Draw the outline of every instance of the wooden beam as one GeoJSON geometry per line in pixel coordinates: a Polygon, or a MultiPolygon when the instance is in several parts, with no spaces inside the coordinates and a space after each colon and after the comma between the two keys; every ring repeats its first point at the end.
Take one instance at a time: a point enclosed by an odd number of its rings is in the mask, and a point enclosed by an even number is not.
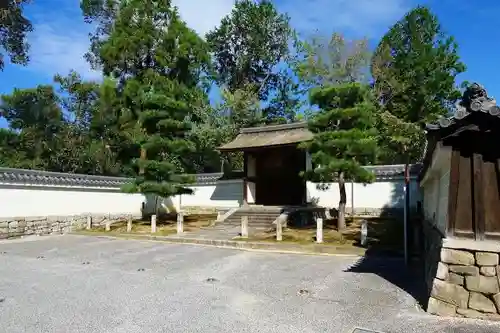
{"type": "Polygon", "coordinates": [[[475,235],[476,240],[484,240],[485,230],[485,220],[483,186],[483,161],[481,155],[475,153],[472,158],[473,176],[473,224],[475,235]]]}
{"type": "Polygon", "coordinates": [[[473,173],[472,168],[472,155],[460,152],[459,174],[458,187],[458,194],[456,206],[456,210],[453,223],[453,235],[457,237],[474,238],[474,227],[473,222],[474,218],[473,213],[473,182],[472,177],[473,173]]]}

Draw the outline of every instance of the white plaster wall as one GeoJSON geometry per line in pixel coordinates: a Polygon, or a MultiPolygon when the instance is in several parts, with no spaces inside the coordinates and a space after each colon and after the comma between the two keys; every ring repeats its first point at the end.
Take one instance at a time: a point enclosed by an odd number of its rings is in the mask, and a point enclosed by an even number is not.
{"type": "Polygon", "coordinates": [[[445,169],[438,174],[434,174],[432,178],[427,179],[425,186],[422,186],[423,190],[423,209],[426,220],[436,225],[436,226],[441,232],[445,233],[448,216],[449,181],[450,171],[445,169]]]}
{"type": "MultiPolygon", "coordinates": [[[[387,180],[377,181],[370,184],[352,183],[346,183],[347,202],[346,207],[352,207],[352,193],[354,193],[354,209],[368,208],[370,209],[393,208],[404,208],[404,179],[400,180],[387,180]]],[[[340,197],[338,183],[330,183],[327,190],[319,190],[316,183],[307,182],[307,189],[308,201],[316,202],[318,205],[330,208],[338,208],[340,197]]],[[[415,207],[420,198],[420,190],[415,179],[410,182],[410,206],[415,207]]]]}
{"type": "Polygon", "coordinates": [[[451,161],[451,150],[447,147],[443,147],[442,145],[438,145],[433,153],[432,160],[420,184],[423,195],[423,206],[424,216],[426,220],[434,224],[442,233],[446,232],[446,228],[448,217],[448,210],[449,184],[451,161]]]}
{"type": "Polygon", "coordinates": [[[255,203],[256,193],[256,183],[248,181],[247,184],[247,203],[251,204],[254,203],[255,203]]]}
{"type": "Polygon", "coordinates": [[[96,214],[129,214],[140,215],[142,203],[144,200],[144,196],[140,194],[127,194],[114,191],[90,191],[83,189],[76,190],[71,188],[45,189],[38,188],[34,189],[27,188],[26,189],[1,187],[0,190],[0,217],[46,216],[63,215],[74,215],[91,213],[96,214]]]}
{"type": "Polygon", "coordinates": [[[243,197],[242,180],[229,180],[227,181],[219,181],[217,185],[200,185],[191,187],[195,192],[191,195],[185,195],[164,199],[159,199],[157,203],[155,196],[145,196],[141,194],[130,194],[122,193],[118,189],[92,188],[51,187],[47,186],[0,186],[0,217],[47,216],[90,214],[131,214],[140,216],[143,205],[145,214],[155,214],[155,206],[158,205],[160,211],[178,211],[180,206],[226,208],[239,207],[243,197]]]}
{"type": "Polygon", "coordinates": [[[449,188],[450,170],[443,170],[443,171],[439,179],[438,186],[438,190],[439,196],[437,202],[437,207],[438,215],[436,223],[439,229],[444,233],[445,233],[446,226],[448,218],[448,210],[449,188]]]}
{"type": "Polygon", "coordinates": [[[243,199],[243,182],[240,180],[225,180],[221,181],[218,181],[217,185],[206,185],[190,186],[194,193],[190,195],[182,195],[179,202],[179,196],[172,197],[172,201],[178,210],[179,205],[186,206],[213,207],[228,208],[239,207],[243,199]]]}
{"type": "MultiPolygon", "coordinates": [[[[156,201],[154,196],[146,197],[140,194],[129,194],[121,193],[118,189],[54,187],[0,186],[0,217],[66,215],[91,214],[140,214],[144,202],[144,213],[149,214],[155,213],[155,205],[159,206],[160,210],[175,211],[182,207],[199,207],[228,208],[239,207],[243,200],[243,180],[223,180],[214,185],[202,185],[192,186],[194,193],[190,195],[176,196],[156,201]]],[[[365,185],[361,184],[354,184],[354,209],[366,208],[403,207],[403,180],[387,180],[365,185]]],[[[333,183],[327,191],[318,190],[315,183],[307,182],[308,199],[316,199],[318,204],[325,207],[334,208],[338,207],[339,197],[338,184],[333,183]]],[[[411,182],[411,203],[413,207],[419,199],[419,192],[415,181],[411,182]]],[[[346,183],[347,197],[347,207],[351,208],[351,183],[346,183]]],[[[251,185],[247,189],[249,193],[249,199],[254,198],[254,190],[251,185]]],[[[443,188],[447,186],[443,183],[443,188]]]]}
{"type": "Polygon", "coordinates": [[[438,186],[436,179],[432,179],[427,182],[425,187],[422,187],[423,197],[423,206],[424,216],[427,221],[431,222],[435,222],[436,217],[436,210],[437,206],[436,203],[438,195],[437,190],[438,192],[438,186]]]}

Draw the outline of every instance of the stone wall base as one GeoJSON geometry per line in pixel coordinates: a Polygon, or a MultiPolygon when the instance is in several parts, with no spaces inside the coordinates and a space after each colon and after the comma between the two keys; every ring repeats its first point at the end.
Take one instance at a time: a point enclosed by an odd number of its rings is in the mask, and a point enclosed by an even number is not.
{"type": "MultiPolygon", "coordinates": [[[[85,215],[61,216],[24,217],[0,218],[0,239],[30,235],[38,235],[61,234],[68,233],[77,230],[86,228],[88,215],[92,217],[92,226],[95,227],[103,226],[107,223],[114,223],[126,220],[132,215],[128,214],[83,214],[85,215]]],[[[140,218],[140,216],[133,216],[133,218],[140,218]]]]}
{"type": "Polygon", "coordinates": [[[437,265],[435,276],[432,281],[427,311],[432,314],[443,316],[453,316],[500,321],[500,267],[499,263],[500,243],[494,244],[490,242],[472,241],[444,239],[437,265]]]}

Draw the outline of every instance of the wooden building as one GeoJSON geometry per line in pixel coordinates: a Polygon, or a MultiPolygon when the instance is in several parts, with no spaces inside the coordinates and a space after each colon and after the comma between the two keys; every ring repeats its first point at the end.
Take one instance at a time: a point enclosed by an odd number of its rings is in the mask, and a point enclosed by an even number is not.
{"type": "Polygon", "coordinates": [[[291,124],[275,125],[242,129],[237,137],[231,142],[226,144],[218,149],[222,152],[243,152],[244,160],[243,192],[245,205],[282,206],[298,206],[306,204],[307,199],[306,180],[300,176],[301,172],[311,167],[310,158],[307,152],[299,147],[299,143],[313,139],[313,134],[307,129],[307,123],[301,122],[291,124]]]}
{"type": "Polygon", "coordinates": [[[462,99],[457,105],[455,113],[450,117],[440,119],[437,123],[427,125],[428,143],[421,180],[424,201],[423,206],[426,220],[435,225],[442,233],[444,237],[464,238],[477,240],[492,239],[500,239],[500,109],[493,98],[488,97],[486,91],[479,84],[474,84],[466,90],[462,99]]]}

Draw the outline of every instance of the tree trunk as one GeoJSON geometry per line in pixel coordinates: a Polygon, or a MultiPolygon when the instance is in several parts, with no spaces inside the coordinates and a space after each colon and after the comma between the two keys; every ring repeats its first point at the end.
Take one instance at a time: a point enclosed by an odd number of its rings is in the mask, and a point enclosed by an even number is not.
{"type": "Polygon", "coordinates": [[[344,173],[340,171],[339,175],[338,184],[339,182],[340,197],[338,213],[338,231],[342,231],[346,228],[345,215],[346,202],[347,200],[345,184],[344,173]]]}

